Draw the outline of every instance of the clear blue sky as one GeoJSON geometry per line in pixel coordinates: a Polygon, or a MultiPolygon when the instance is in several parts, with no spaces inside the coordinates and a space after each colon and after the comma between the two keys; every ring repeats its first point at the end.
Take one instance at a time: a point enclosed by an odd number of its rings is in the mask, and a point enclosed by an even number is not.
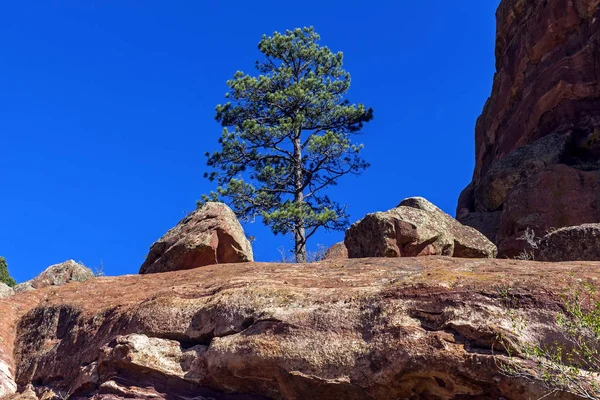
{"type": "MultiPolygon", "coordinates": [[[[0,254],[7,259],[11,273],[19,282],[31,278],[51,264],[74,258],[92,267],[102,264],[110,276],[137,272],[151,244],[195,207],[195,200],[213,188],[201,175],[206,170],[204,152],[216,150],[221,128],[214,120],[214,105],[224,101],[225,83],[237,70],[252,71],[261,34],[313,25],[322,38],[321,44],[345,53],[345,67],[353,76],[349,99],[373,107],[376,116],[359,139],[365,144],[364,156],[373,166],[360,177],[345,177],[330,196],[347,204],[354,222],[369,212],[390,209],[406,196],[424,196],[453,216],[459,191],[470,181],[474,160],[474,124],[491,89],[494,66],[495,11],[499,0],[487,1],[328,1],[141,1],[69,0],[43,1],[19,0],[5,3],[0,18],[0,171],[0,254]]],[[[254,247],[256,260],[271,261],[280,258],[276,248],[292,245],[287,237],[275,237],[259,222],[245,227],[248,233],[257,237],[254,247]]],[[[308,246],[329,245],[343,239],[343,232],[322,233],[308,246]]]]}

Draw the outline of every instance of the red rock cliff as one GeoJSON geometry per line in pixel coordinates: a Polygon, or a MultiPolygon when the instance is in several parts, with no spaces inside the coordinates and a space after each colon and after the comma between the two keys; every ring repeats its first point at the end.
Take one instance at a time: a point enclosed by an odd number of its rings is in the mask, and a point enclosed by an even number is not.
{"type": "Polygon", "coordinates": [[[535,228],[540,235],[550,228],[600,221],[600,200],[597,193],[600,150],[600,91],[599,80],[600,0],[504,0],[497,10],[496,69],[492,92],[476,125],[476,164],[472,182],[462,194],[456,213],[460,221],[481,230],[499,245],[500,255],[512,255],[520,249],[515,240],[526,227],[535,228]],[[581,196],[586,197],[586,206],[572,214],[567,207],[559,212],[551,209],[547,213],[538,209],[541,205],[554,202],[571,204],[581,196]],[[537,175],[560,164],[570,167],[550,174],[564,181],[573,183],[563,187],[547,186],[548,179],[538,179],[537,175]],[[506,210],[516,203],[520,206],[518,210],[506,210]],[[516,193],[519,185],[528,186],[516,193]],[[526,199],[535,196],[535,201],[526,199]]]}

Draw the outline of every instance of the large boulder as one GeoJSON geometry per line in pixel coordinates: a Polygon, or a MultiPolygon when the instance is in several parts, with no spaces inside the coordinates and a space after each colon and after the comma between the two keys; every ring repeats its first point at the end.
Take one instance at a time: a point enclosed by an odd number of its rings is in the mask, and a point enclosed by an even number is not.
{"type": "Polygon", "coordinates": [[[542,238],[538,246],[538,249],[535,255],[535,259],[539,261],[561,262],[562,261],[600,261],[600,224],[583,224],[583,225],[561,228],[551,232],[542,238]]]}
{"type": "Polygon", "coordinates": [[[253,255],[251,245],[233,211],[226,204],[214,202],[207,202],[202,207],[188,215],[151,246],[149,254],[140,269],[140,274],[155,273],[189,269],[209,265],[227,263],[236,263],[253,261],[253,255]]]}
{"type": "Polygon", "coordinates": [[[388,211],[369,214],[364,218],[351,226],[346,232],[345,243],[350,258],[379,257],[411,257],[433,255],[440,255],[467,258],[492,258],[496,256],[497,252],[496,246],[492,243],[482,234],[473,228],[465,226],[425,199],[417,197],[406,199],[401,202],[398,207],[388,211]]]}
{"type": "Polygon", "coordinates": [[[4,283],[0,282],[0,298],[8,297],[14,294],[14,290],[10,287],[4,283]]]}
{"type": "Polygon", "coordinates": [[[73,282],[81,282],[94,277],[93,271],[83,265],[78,263],[73,260],[68,260],[68,261],[58,264],[53,265],[49,267],[37,277],[29,281],[24,282],[15,286],[14,289],[15,292],[21,292],[44,288],[50,286],[58,286],[73,282]]]}
{"type": "MultiPolygon", "coordinates": [[[[164,274],[134,275],[89,280],[83,283],[43,289],[0,300],[0,395],[20,390],[25,395],[37,393],[40,398],[70,398],[99,400],[211,398],[225,400],[278,399],[350,400],[443,399],[537,399],[549,393],[543,376],[508,377],[502,337],[521,338],[550,346],[563,339],[566,328],[555,322],[562,309],[556,300],[577,281],[589,282],[600,278],[600,263],[558,264],[506,260],[425,257],[414,259],[397,258],[325,261],[292,268],[287,264],[218,265],[164,274]],[[515,329],[515,317],[523,324],[515,329]]],[[[559,392],[552,399],[575,399],[559,392]]]]}
{"type": "MultiPolygon", "coordinates": [[[[600,82],[597,71],[597,49],[600,45],[600,0],[559,1],[555,0],[502,0],[497,11],[496,68],[491,96],[486,103],[475,127],[475,167],[472,180],[459,199],[456,217],[463,223],[481,230],[498,245],[499,257],[514,257],[524,245],[517,240],[524,228],[518,225],[534,222],[541,234],[549,227],[557,228],[589,222],[599,222],[597,203],[574,204],[579,213],[589,214],[585,221],[574,218],[573,213],[568,213],[562,218],[554,218],[573,197],[572,192],[553,193],[552,177],[547,172],[564,173],[555,166],[564,165],[580,171],[600,171],[600,82]],[[534,190],[524,193],[521,184],[525,182],[530,187],[535,181],[549,185],[537,187],[541,192],[538,201],[534,190]],[[499,225],[497,213],[503,214],[499,225]],[[518,199],[524,195],[531,198],[518,199]]],[[[594,196],[594,189],[586,183],[580,192],[589,198],[594,196]]]]}
{"type": "Polygon", "coordinates": [[[331,246],[326,252],[323,258],[325,260],[337,260],[348,259],[348,251],[344,243],[345,242],[338,242],[331,246]]]}

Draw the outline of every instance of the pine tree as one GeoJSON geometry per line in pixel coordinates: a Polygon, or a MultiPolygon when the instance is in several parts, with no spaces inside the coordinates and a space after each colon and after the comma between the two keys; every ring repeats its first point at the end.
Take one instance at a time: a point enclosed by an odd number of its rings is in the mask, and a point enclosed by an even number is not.
{"type": "Polygon", "coordinates": [[[282,33],[275,32],[271,37],[263,36],[257,47],[265,59],[255,62],[259,76],[251,76],[239,71],[227,83],[231,91],[226,94],[227,104],[216,106],[216,119],[224,128],[220,140],[221,150],[208,155],[207,165],[217,170],[204,175],[219,185],[216,191],[204,196],[201,202],[225,200],[242,220],[247,221],[260,216],[275,234],[294,234],[295,250],[296,262],[306,262],[306,242],[320,228],[331,230],[344,230],[349,223],[345,207],[323,193],[343,176],[362,172],[369,165],[360,156],[363,145],[351,143],[351,135],[360,133],[364,124],[373,118],[373,111],[362,104],[351,104],[345,97],[350,85],[350,75],[342,68],[343,54],[319,45],[320,36],[310,27],[282,33]]]}
{"type": "Polygon", "coordinates": [[[2,257],[0,257],[0,283],[4,283],[11,287],[13,287],[16,285],[16,281],[9,275],[8,268],[6,260],[2,257]]]}

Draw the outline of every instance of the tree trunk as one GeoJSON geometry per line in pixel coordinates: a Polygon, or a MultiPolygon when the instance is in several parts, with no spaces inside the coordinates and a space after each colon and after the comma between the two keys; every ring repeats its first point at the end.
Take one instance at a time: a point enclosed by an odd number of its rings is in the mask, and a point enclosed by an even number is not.
{"type": "Polygon", "coordinates": [[[305,238],[305,228],[302,226],[298,226],[295,233],[295,257],[297,263],[303,263],[307,262],[307,256],[305,238]]]}
{"type": "MultiPolygon", "coordinates": [[[[303,186],[302,161],[302,154],[300,130],[294,140],[294,157],[295,161],[294,170],[295,185],[294,202],[300,210],[304,202],[304,198],[302,190],[303,186]]],[[[298,216],[294,222],[295,227],[294,231],[295,247],[295,257],[297,263],[304,263],[307,261],[306,242],[304,222],[304,218],[302,216],[298,216]]]]}

